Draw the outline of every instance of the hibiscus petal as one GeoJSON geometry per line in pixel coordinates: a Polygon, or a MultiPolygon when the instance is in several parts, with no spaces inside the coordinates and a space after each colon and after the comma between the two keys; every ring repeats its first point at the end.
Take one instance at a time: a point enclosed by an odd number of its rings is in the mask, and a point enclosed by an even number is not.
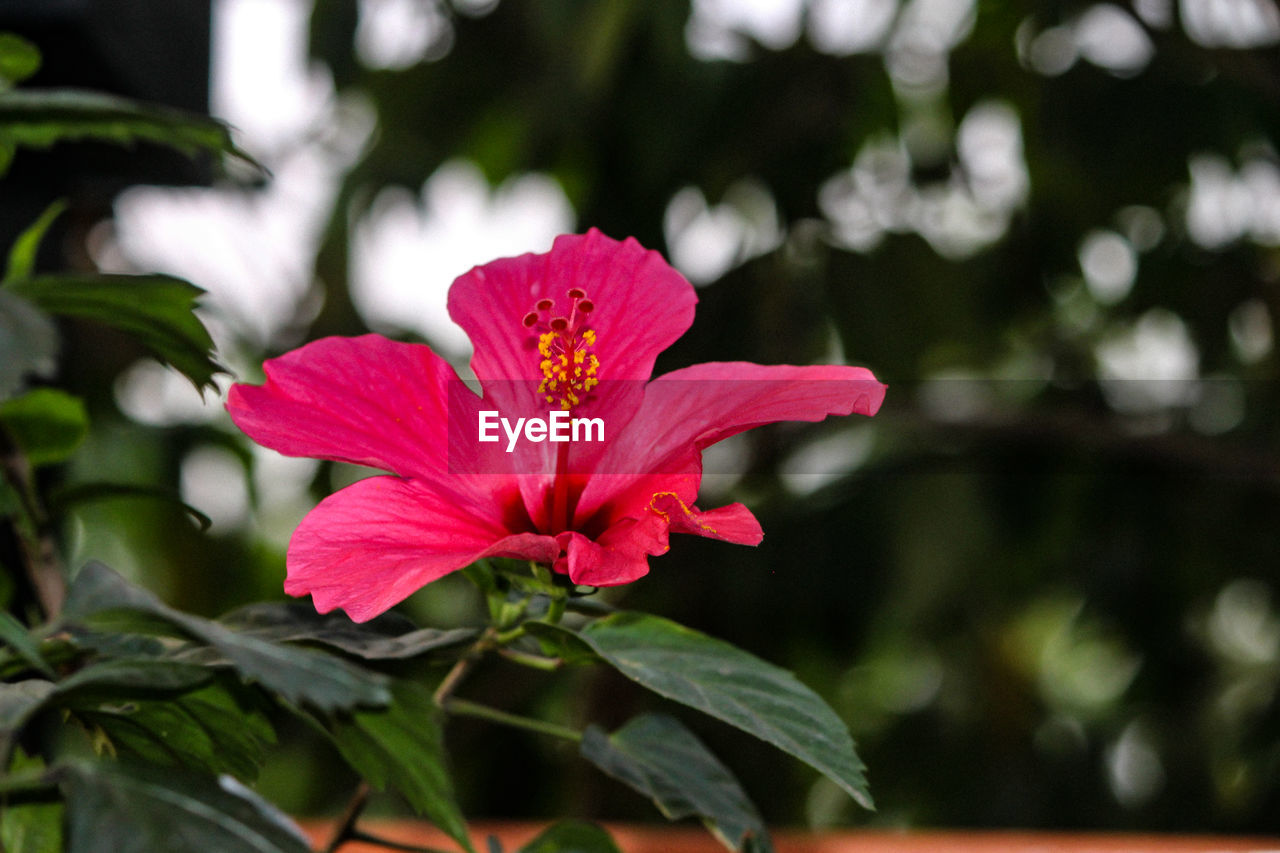
{"type": "Polygon", "coordinates": [[[674,493],[663,492],[654,495],[650,505],[652,510],[667,520],[671,532],[687,533],[739,544],[757,545],[763,540],[763,531],[757,519],[743,504],[736,503],[708,511],[702,511],[688,505],[674,493]]]}
{"type": "Polygon", "coordinates": [[[425,345],[394,342],[377,334],[353,338],[326,337],[265,363],[266,383],[260,386],[236,384],[229,391],[226,408],[235,424],[256,442],[290,456],[315,457],[375,467],[405,476],[436,476],[447,467],[447,430],[450,383],[461,385],[451,367],[425,345]]]}
{"type": "Polygon", "coordinates": [[[594,540],[576,531],[563,532],[556,537],[565,554],[553,564],[555,571],[568,574],[573,583],[590,586],[611,586],[629,583],[648,573],[647,556],[666,552],[666,522],[655,514],[637,519],[623,519],[594,540]]]}
{"type": "Polygon", "coordinates": [[[623,495],[634,498],[636,486],[655,474],[685,474],[697,485],[701,449],[751,427],[779,421],[819,421],[829,415],[874,414],[882,403],[886,387],[864,368],[841,366],[768,366],[735,362],[699,364],[661,376],[648,384],[643,405],[618,431],[592,469],[594,474],[579,499],[577,512],[586,518],[623,495]]]}
{"type": "Polygon", "coordinates": [[[465,497],[436,490],[425,482],[386,476],[364,479],[326,498],[302,520],[288,547],[286,593],[296,596],[311,594],[320,613],[342,607],[356,622],[366,621],[390,608],[426,584],[482,558],[493,556],[520,558],[550,563],[561,553],[554,538],[531,533],[512,534],[499,520],[489,518],[482,507],[471,505],[465,497]]]}
{"type": "Polygon", "coordinates": [[[648,381],[656,357],[691,326],[696,299],[692,286],[656,252],[645,249],[632,238],[618,242],[593,229],[586,234],[558,236],[549,253],[504,259],[474,269],[455,280],[447,300],[450,316],[467,332],[475,348],[471,366],[484,387],[485,397],[521,415],[533,411],[545,412],[546,402],[535,392],[542,377],[535,330],[524,327],[522,320],[542,298],[553,300],[552,314],[568,310],[568,290],[579,287],[595,305],[588,322],[597,335],[593,350],[599,360],[599,380],[648,381]]]}

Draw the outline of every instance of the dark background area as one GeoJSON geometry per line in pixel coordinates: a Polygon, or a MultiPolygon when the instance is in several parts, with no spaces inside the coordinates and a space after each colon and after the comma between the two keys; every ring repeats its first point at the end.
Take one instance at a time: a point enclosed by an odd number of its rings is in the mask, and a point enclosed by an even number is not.
{"type": "MultiPolygon", "coordinates": [[[[1270,0],[1129,4],[851,3],[893,12],[881,35],[847,56],[808,31],[781,47],[737,34],[736,59],[696,59],[689,50],[690,5],[674,0],[430,3],[448,23],[451,43],[403,69],[371,68],[355,52],[358,4],[321,0],[311,16],[310,53],[341,95],[358,95],[377,119],[368,143],[341,179],[314,258],[314,295],[273,341],[235,340],[232,362],[251,365],[313,337],[367,330],[347,293],[353,225],[386,186],[417,190],[445,161],[466,157],[495,185],[530,170],[555,177],[585,227],[669,252],[685,232],[668,215],[673,196],[694,186],[712,207],[754,222],[741,182],[766,190],[778,223],[766,252],[739,244],[731,266],[703,285],[695,327],[659,361],[661,371],[709,359],[811,364],[841,353],[891,385],[876,419],[761,430],[740,441],[735,484],[704,503],[748,502],[767,531],[757,550],[681,537],[645,578],[609,599],[678,620],[791,668],[838,709],[857,739],[880,811],[866,814],[813,773],[768,748],[682,714],[740,776],[771,823],[1280,832],[1280,619],[1275,600],[1280,542],[1280,391],[1270,329],[1280,306],[1279,18],[1270,0]]],[[[79,84],[200,109],[207,100],[208,6],[86,1],[52,24],[0,2],[0,25],[33,37],[47,56],[43,85],[79,84]],[[131,14],[150,28],[118,27],[131,14]]],[[[64,533],[72,553],[106,529],[137,555],[135,568],[173,603],[206,614],[281,592],[283,546],[252,523],[200,535],[167,506],[122,502],[80,514],[64,533]]],[[[547,743],[459,720],[449,734],[469,815],[648,818],[647,806],[547,743]]],[[[62,381],[90,397],[96,435],[64,477],[102,466],[176,489],[189,454],[214,446],[253,466],[246,442],[224,421],[163,429],[127,420],[111,389],[136,354],[111,337],[80,330],[69,337],[62,381]]],[[[146,172],[139,151],[105,163],[60,149],[18,161],[5,184],[6,221],[29,220],[49,198],[67,194],[77,206],[63,235],[64,258],[87,264],[83,241],[123,183],[208,183],[207,170],[146,172]]],[[[618,723],[648,700],[614,675],[537,677],[494,663],[467,690],[570,720],[618,723]]],[[[300,731],[287,736],[260,786],[296,811],[335,809],[349,783],[326,748],[300,731]]],[[[426,590],[405,606],[419,620],[463,620],[479,605],[468,586],[450,579],[426,590]]],[[[311,479],[312,500],[344,476],[325,465],[311,479]]]]}

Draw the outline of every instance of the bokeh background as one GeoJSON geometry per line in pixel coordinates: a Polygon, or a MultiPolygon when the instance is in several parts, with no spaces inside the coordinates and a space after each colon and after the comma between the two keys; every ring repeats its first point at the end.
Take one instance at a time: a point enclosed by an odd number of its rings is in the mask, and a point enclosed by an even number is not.
{"type": "MultiPolygon", "coordinates": [[[[790,667],[833,704],[857,738],[880,810],[864,813],[825,780],[764,746],[686,717],[739,775],[771,823],[804,826],[864,825],[1280,832],[1280,468],[1274,320],[1280,308],[1280,19],[1274,0],[1063,0],[1030,4],[926,0],[39,0],[0,4],[0,25],[29,35],[46,53],[39,85],[79,84],[211,111],[236,126],[240,143],[272,170],[270,181],[214,179],[212,170],[148,153],[21,153],[4,191],[5,222],[23,222],[59,194],[73,203],[47,264],[180,274],[209,291],[202,311],[233,374],[256,382],[262,359],[319,336],[374,331],[428,343],[462,367],[469,345],[443,311],[448,282],[475,263],[548,247],[554,234],[593,227],[659,249],[699,288],[699,318],[659,368],[710,360],[866,364],[891,387],[878,417],[744,434],[709,457],[703,504],[747,501],[768,533],[757,550],[685,538],[612,601],[671,617],[790,667]]],[[[90,397],[94,435],[62,477],[168,485],[214,520],[206,534],[167,504],[126,499],[80,508],[62,532],[72,566],[98,557],[185,608],[208,615],[279,592],[290,530],[317,499],[367,472],[263,452],[237,434],[215,401],[111,335],[73,326],[60,380],[90,397]]],[[[449,735],[467,812],[475,816],[649,818],[647,807],[552,744],[456,720],[449,735]]],[[[499,666],[479,672],[468,692],[567,719],[619,723],[648,699],[608,674],[543,677],[499,666]]],[[[296,813],[334,811],[355,782],[308,732],[288,731],[258,787],[296,813]]],[[[447,578],[411,599],[403,610],[425,624],[473,620],[480,604],[467,584],[447,578]]]]}

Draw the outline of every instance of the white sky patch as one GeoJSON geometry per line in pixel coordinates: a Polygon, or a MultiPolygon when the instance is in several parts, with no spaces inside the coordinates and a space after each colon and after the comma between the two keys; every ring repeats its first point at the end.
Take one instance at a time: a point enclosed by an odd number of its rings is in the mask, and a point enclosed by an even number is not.
{"type": "Polygon", "coordinates": [[[215,0],[212,12],[212,56],[211,111],[240,131],[240,140],[254,155],[264,155],[295,140],[324,117],[325,106],[333,96],[332,78],[319,66],[308,66],[306,38],[311,3],[276,0],[215,0]]]}
{"type": "Polygon", "coordinates": [[[334,101],[329,75],[306,63],[306,43],[309,3],[272,0],[217,0],[214,6],[211,82],[213,112],[239,129],[236,138],[273,172],[264,189],[231,187],[191,188],[136,187],[117,198],[113,227],[97,241],[96,261],[106,270],[154,270],[185,277],[209,292],[203,301],[214,337],[223,346],[241,336],[261,348],[308,312],[303,302],[312,292],[312,266],[322,226],[327,220],[338,181],[367,138],[373,117],[361,103],[334,101]]]}
{"type": "Polygon", "coordinates": [[[975,104],[962,120],[956,134],[956,149],[972,193],[979,206],[992,210],[1010,210],[1021,205],[1029,193],[1030,180],[1025,161],[1019,117],[1015,109],[1004,101],[988,100],[975,104]]]}
{"type": "Polygon", "coordinates": [[[1094,230],[1087,233],[1078,247],[1078,260],[1090,294],[1099,302],[1106,305],[1118,303],[1128,295],[1135,281],[1138,267],[1136,253],[1128,241],[1121,235],[1109,230],[1094,230]]]}
{"type": "Polygon", "coordinates": [[[1107,3],[1098,3],[1087,9],[1075,24],[1075,34],[1078,53],[1091,63],[1122,77],[1139,73],[1150,61],[1154,54],[1154,46],[1141,25],[1127,12],[1118,6],[1107,3]]]}
{"type": "Polygon", "coordinates": [[[211,446],[203,446],[193,450],[183,459],[180,469],[180,485],[182,500],[204,513],[211,519],[211,532],[224,533],[242,526],[248,521],[249,505],[249,494],[244,468],[240,460],[228,449],[211,446]]]}
{"type": "Polygon", "coordinates": [[[361,0],[355,40],[356,51],[361,63],[370,68],[396,70],[407,68],[422,61],[442,58],[452,46],[454,35],[452,23],[438,0],[361,0]]]}
{"type": "Polygon", "coordinates": [[[810,494],[858,469],[869,459],[875,444],[874,425],[860,424],[803,444],[784,459],[778,473],[780,482],[792,494],[801,496],[810,494]]]}
{"type": "Polygon", "coordinates": [[[1266,304],[1262,299],[1254,298],[1243,303],[1236,307],[1229,316],[1228,321],[1229,336],[1233,349],[1240,361],[1246,364],[1254,364],[1267,357],[1272,351],[1274,343],[1272,318],[1266,304]]]}
{"type": "Polygon", "coordinates": [[[723,59],[744,59],[748,56],[749,38],[772,50],[782,50],[795,43],[800,34],[804,0],[692,0],[691,13],[686,26],[686,44],[692,55],[702,60],[723,59]]]}
{"type": "Polygon", "coordinates": [[[1180,18],[1188,36],[1202,46],[1247,49],[1274,44],[1280,40],[1280,14],[1273,0],[1179,0],[1180,18]]]}
{"type": "Polygon", "coordinates": [[[1109,403],[1118,411],[1129,413],[1150,413],[1194,403],[1198,392],[1199,352],[1185,324],[1176,314],[1161,308],[1154,308],[1145,313],[1131,328],[1104,339],[1095,350],[1102,390],[1109,403]]]}
{"type": "Polygon", "coordinates": [[[878,50],[886,39],[898,11],[898,0],[810,0],[807,18],[807,37],[814,48],[821,52],[838,56],[844,56],[878,50]]]}
{"type": "MultiPolygon", "coordinates": [[[[222,324],[260,346],[268,343],[281,329],[297,319],[301,302],[311,289],[313,259],[343,165],[319,146],[306,146],[274,165],[274,177],[263,190],[136,187],[125,192],[116,200],[115,241],[130,266],[185,277],[209,292],[202,300],[216,324],[222,324]]],[[[102,266],[111,267],[110,252],[96,257],[102,266]]]]}
{"type": "Polygon", "coordinates": [[[954,140],[959,167],[945,180],[917,186],[911,178],[912,157],[901,140],[887,134],[867,139],[850,169],[832,176],[819,190],[819,205],[831,223],[834,241],[851,250],[865,252],[875,248],[887,233],[917,232],[941,255],[950,259],[965,259],[998,241],[1006,232],[1012,215],[1024,203],[1030,189],[1018,114],[1009,104],[989,99],[974,105],[961,121],[954,140]]]}
{"type": "Polygon", "coordinates": [[[551,177],[538,174],[516,175],[492,189],[476,165],[456,159],[441,166],[426,182],[417,198],[401,188],[385,188],[356,226],[352,245],[351,298],[368,324],[419,333],[447,357],[461,360],[470,351],[466,335],[449,319],[446,308],[447,290],[455,278],[475,266],[497,258],[548,250],[555,236],[573,229],[575,213],[559,185],[551,177]]]}
{"type": "Polygon", "coordinates": [[[1250,156],[1238,172],[1233,170],[1230,161],[1218,154],[1201,153],[1190,157],[1188,165],[1190,180],[1186,204],[1186,226],[1191,239],[1202,247],[1211,250],[1221,249],[1246,236],[1261,245],[1273,246],[1280,245],[1280,169],[1270,157],[1250,156]]]}
{"type": "Polygon", "coordinates": [[[783,231],[776,205],[767,187],[755,180],[740,180],[727,190],[720,204],[709,206],[702,192],[695,187],[684,187],[673,196],[664,214],[664,236],[670,251],[672,264],[696,286],[712,282],[737,265],[774,249],[781,243],[783,231]]]}
{"type": "MultiPolygon", "coordinates": [[[[181,424],[208,424],[224,416],[220,398],[207,394],[203,398],[189,380],[175,370],[148,357],[137,361],[118,376],[114,389],[116,401],[122,412],[136,422],[156,426],[171,426],[181,424]]],[[[223,374],[216,379],[227,380],[223,374]]]]}

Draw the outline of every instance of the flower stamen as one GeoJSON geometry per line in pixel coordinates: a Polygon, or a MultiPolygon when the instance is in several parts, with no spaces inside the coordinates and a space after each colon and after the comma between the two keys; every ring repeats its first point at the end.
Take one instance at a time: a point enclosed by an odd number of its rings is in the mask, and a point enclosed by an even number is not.
{"type": "Polygon", "coordinates": [[[554,306],[553,300],[545,298],[538,300],[534,307],[522,320],[523,326],[538,332],[537,347],[542,378],[538,390],[548,404],[567,411],[582,403],[599,382],[598,374],[600,363],[594,351],[597,342],[596,331],[586,326],[587,316],[596,308],[583,289],[575,287],[568,290],[569,310],[567,315],[549,316],[544,320],[554,306]]]}

